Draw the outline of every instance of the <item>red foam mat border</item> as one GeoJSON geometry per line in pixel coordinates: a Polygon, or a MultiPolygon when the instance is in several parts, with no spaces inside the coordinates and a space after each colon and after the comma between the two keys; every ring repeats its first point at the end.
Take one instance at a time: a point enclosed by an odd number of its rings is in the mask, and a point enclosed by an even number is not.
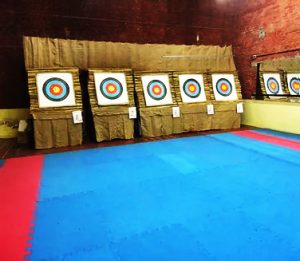
{"type": "Polygon", "coordinates": [[[235,131],[231,133],[244,137],[261,141],[272,144],[300,151],[300,142],[283,138],[265,134],[263,134],[256,132],[248,130],[243,130],[245,131],[235,131]]]}
{"type": "Polygon", "coordinates": [[[31,238],[30,233],[32,233],[34,214],[34,212],[38,195],[43,163],[43,156],[34,156],[30,157],[16,158],[6,160],[0,171],[0,260],[8,260],[12,261],[17,260],[24,260],[24,257],[28,254],[27,249],[29,247],[28,242],[31,238]]]}

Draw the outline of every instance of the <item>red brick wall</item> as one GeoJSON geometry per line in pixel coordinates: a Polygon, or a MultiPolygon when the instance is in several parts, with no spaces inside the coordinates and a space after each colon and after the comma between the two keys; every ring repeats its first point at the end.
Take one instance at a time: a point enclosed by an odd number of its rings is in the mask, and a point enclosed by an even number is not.
{"type": "MultiPolygon", "coordinates": [[[[244,1],[241,1],[240,12],[238,20],[239,21],[234,42],[234,47],[235,59],[243,89],[243,93],[245,97],[249,98],[256,88],[256,69],[251,67],[251,56],[255,54],[257,55],[274,53],[300,48],[300,4],[299,0],[248,0],[244,1]],[[264,28],[266,34],[265,38],[259,38],[258,34],[259,28],[264,28]]],[[[300,52],[288,52],[281,54],[276,54],[263,57],[257,60],[258,61],[267,60],[273,58],[278,58],[288,56],[293,56],[300,53],[300,52]]]]}
{"type": "Polygon", "coordinates": [[[148,43],[197,44],[196,39],[197,33],[199,37],[198,44],[217,45],[227,45],[232,44],[232,27],[236,12],[234,8],[236,0],[231,0],[229,4],[221,0],[186,0],[81,0],[1,0],[0,5],[0,108],[28,107],[29,103],[27,92],[26,73],[24,68],[22,42],[22,35],[32,36],[109,41],[148,43]]]}
{"type": "MultiPolygon", "coordinates": [[[[236,62],[243,88],[244,97],[250,97],[255,90],[255,68],[251,68],[251,55],[256,54],[262,54],[276,52],[300,47],[300,5],[298,0],[191,0],[187,1],[179,0],[77,0],[1,0],[0,6],[0,108],[28,107],[29,103],[27,92],[26,73],[24,68],[22,42],[22,35],[76,39],[148,43],[192,44],[233,45],[236,62]],[[259,28],[264,28],[266,32],[266,37],[259,40],[258,33],[259,28]],[[195,41],[198,33],[200,42],[195,41]]],[[[278,57],[297,54],[295,52],[274,56],[278,57]]]]}

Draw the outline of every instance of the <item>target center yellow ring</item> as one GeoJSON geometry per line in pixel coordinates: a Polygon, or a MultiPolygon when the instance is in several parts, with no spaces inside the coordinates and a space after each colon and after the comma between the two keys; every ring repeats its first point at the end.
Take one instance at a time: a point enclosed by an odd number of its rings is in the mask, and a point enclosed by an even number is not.
{"type": "Polygon", "coordinates": [[[159,94],[160,92],[160,88],[159,87],[155,87],[153,91],[154,91],[155,94],[159,94]]]}
{"type": "Polygon", "coordinates": [[[295,89],[300,89],[300,84],[299,83],[295,83],[294,86],[295,89]]]}
{"type": "Polygon", "coordinates": [[[53,93],[57,94],[60,93],[60,87],[58,86],[54,86],[53,89],[53,93]]]}
{"type": "Polygon", "coordinates": [[[189,88],[190,91],[193,92],[197,89],[196,88],[194,85],[190,85],[189,88]]]}
{"type": "Polygon", "coordinates": [[[227,87],[225,84],[222,84],[221,87],[222,91],[227,91],[228,88],[227,87]]]}
{"type": "Polygon", "coordinates": [[[115,86],[111,85],[108,86],[108,91],[111,92],[115,92],[116,88],[115,86]]]}

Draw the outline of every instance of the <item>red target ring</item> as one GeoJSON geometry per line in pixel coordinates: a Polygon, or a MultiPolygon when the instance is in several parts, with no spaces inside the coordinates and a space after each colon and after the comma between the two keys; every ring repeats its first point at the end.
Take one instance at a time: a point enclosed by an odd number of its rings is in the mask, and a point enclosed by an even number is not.
{"type": "Polygon", "coordinates": [[[112,83],[110,84],[105,87],[107,92],[111,94],[115,94],[117,90],[117,86],[114,84],[112,83]]]}
{"type": "Polygon", "coordinates": [[[61,95],[63,91],[63,89],[61,85],[56,84],[52,84],[49,89],[50,93],[53,95],[61,95]]]}
{"type": "Polygon", "coordinates": [[[153,85],[152,88],[152,92],[156,95],[160,95],[162,92],[161,86],[157,85],[153,85]]]}

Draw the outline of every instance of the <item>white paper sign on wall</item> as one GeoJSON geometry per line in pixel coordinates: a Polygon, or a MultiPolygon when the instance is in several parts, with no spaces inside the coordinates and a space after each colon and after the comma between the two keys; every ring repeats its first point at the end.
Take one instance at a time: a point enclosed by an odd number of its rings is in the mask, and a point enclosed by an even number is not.
{"type": "Polygon", "coordinates": [[[21,120],[19,121],[18,132],[24,132],[26,129],[28,125],[27,121],[25,120],[21,120]]]}
{"type": "MultiPolygon", "coordinates": [[[[265,73],[267,74],[263,74],[264,83],[266,92],[268,94],[275,95],[280,94],[284,94],[282,88],[281,82],[280,75],[279,73],[265,73]]],[[[281,98],[281,97],[270,96],[271,99],[276,99],[281,98]]]]}
{"type": "Polygon", "coordinates": [[[126,77],[125,73],[116,73],[96,72],[94,74],[96,93],[98,105],[108,106],[109,105],[123,105],[129,103],[128,98],[127,86],[126,81],[126,77]]]}
{"type": "Polygon", "coordinates": [[[206,101],[205,89],[204,84],[203,75],[201,74],[183,74],[179,76],[180,92],[183,103],[187,103],[204,102],[206,101]]]}
{"type": "Polygon", "coordinates": [[[142,81],[144,95],[146,103],[146,106],[157,106],[173,104],[169,81],[169,76],[166,74],[160,74],[156,75],[145,75],[141,77],[142,81]]]}
{"type": "Polygon", "coordinates": [[[72,112],[73,120],[74,124],[78,124],[83,122],[82,113],[82,111],[74,111],[72,112]]]}
{"type": "Polygon", "coordinates": [[[136,107],[130,107],[128,108],[129,114],[129,119],[136,119],[137,117],[137,111],[136,107]]]}
{"type": "Polygon", "coordinates": [[[55,72],[51,73],[38,73],[36,76],[36,83],[37,87],[39,108],[63,107],[71,106],[75,106],[76,104],[72,73],[58,73],[55,72]]]}
{"type": "Polygon", "coordinates": [[[178,107],[172,107],[173,118],[180,118],[180,108],[178,107]]]}
{"type": "Polygon", "coordinates": [[[237,106],[237,113],[243,113],[244,111],[243,103],[238,103],[237,106]]]}
{"type": "Polygon", "coordinates": [[[300,75],[299,73],[297,74],[287,74],[287,80],[289,91],[291,95],[300,95],[300,75]]]}
{"type": "Polygon", "coordinates": [[[237,100],[238,98],[236,90],[235,80],[233,74],[213,74],[212,77],[213,84],[213,88],[215,99],[215,100],[220,101],[230,101],[237,100]]]}
{"type": "Polygon", "coordinates": [[[207,104],[207,111],[208,115],[214,115],[215,114],[214,109],[214,105],[213,104],[209,104],[208,106],[207,104]]]}

